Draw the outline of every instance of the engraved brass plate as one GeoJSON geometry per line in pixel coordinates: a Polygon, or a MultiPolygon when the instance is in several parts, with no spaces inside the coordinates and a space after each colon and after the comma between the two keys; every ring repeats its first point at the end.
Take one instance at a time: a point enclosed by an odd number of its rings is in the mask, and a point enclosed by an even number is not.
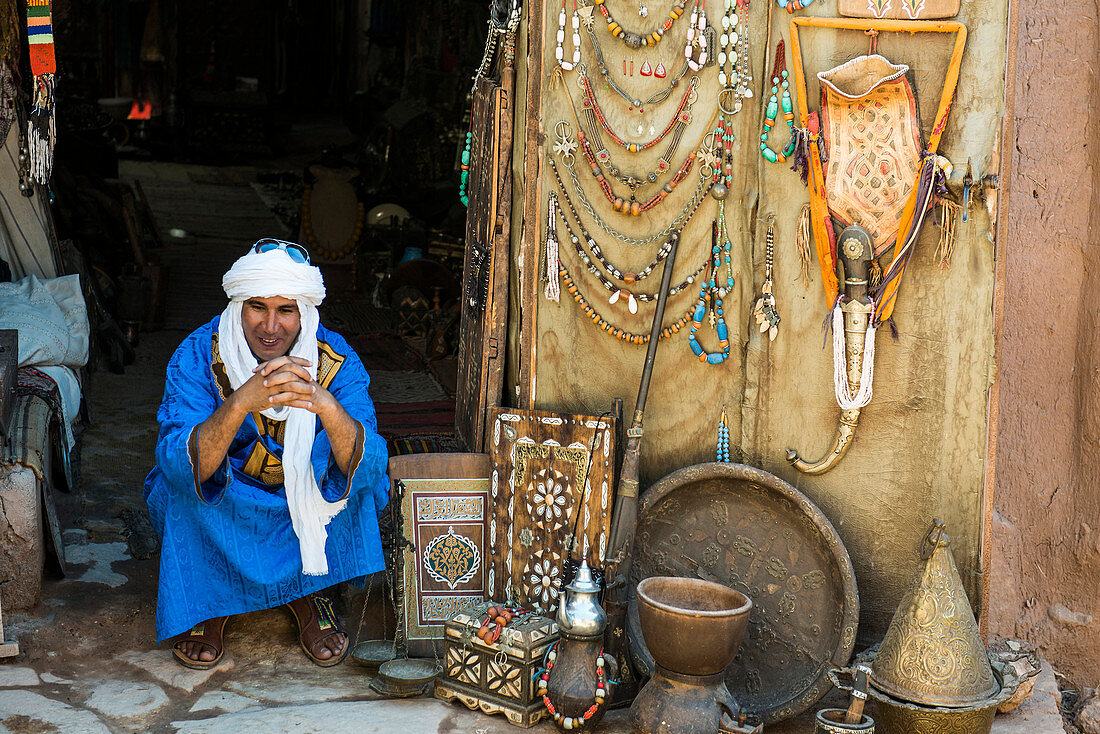
{"type": "MultiPolygon", "coordinates": [[[[713,463],[688,467],[666,476],[644,493],[641,499],[632,570],[632,588],[645,577],[660,575],[696,577],[717,581],[748,595],[754,603],[747,637],[725,675],[729,689],[740,704],[767,724],[787,719],[807,709],[832,687],[826,676],[830,665],[844,665],[852,655],[858,618],[858,594],[851,560],[833,526],[815,505],[786,482],[766,472],[739,464],[713,463]]],[[[641,635],[635,598],[630,599],[628,627],[635,664],[648,675],[654,663],[641,635]]]]}

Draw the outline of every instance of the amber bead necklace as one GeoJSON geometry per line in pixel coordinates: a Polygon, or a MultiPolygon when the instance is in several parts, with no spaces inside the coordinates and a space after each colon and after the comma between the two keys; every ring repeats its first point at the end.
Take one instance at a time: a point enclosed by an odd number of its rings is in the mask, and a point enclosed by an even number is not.
{"type": "MultiPolygon", "coordinates": [[[[606,22],[608,31],[616,38],[623,42],[628,48],[637,49],[643,46],[654,47],[660,42],[664,34],[668,32],[676,21],[686,10],[687,0],[677,0],[669,12],[668,18],[655,30],[647,33],[638,33],[626,30],[614,18],[607,7],[606,0],[594,0],[594,5],[598,7],[606,22]]],[[[699,6],[699,0],[695,0],[696,13],[699,6]]]]}

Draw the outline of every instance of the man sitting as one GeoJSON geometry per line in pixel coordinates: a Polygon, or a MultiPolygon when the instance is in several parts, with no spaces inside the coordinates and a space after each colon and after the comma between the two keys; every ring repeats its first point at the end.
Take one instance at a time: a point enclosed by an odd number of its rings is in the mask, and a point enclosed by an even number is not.
{"type": "Polygon", "coordinates": [[[384,568],[377,517],[388,501],[386,442],[377,434],[374,408],[368,393],[369,377],[358,357],[341,336],[320,326],[317,307],[326,295],[319,269],[310,265],[307,251],[297,244],[268,239],[260,241],[225,274],[222,285],[230,301],[223,313],[185,338],[168,364],[154,468],[145,481],[145,498],[162,543],[156,626],[158,642],[175,635],[174,656],[186,667],[204,669],[216,665],[223,655],[222,633],[229,615],[286,605],[298,624],[300,645],[313,662],[326,667],[339,663],[347,653],[347,638],[328,601],[316,592],[343,581],[361,577],[384,568]]]}

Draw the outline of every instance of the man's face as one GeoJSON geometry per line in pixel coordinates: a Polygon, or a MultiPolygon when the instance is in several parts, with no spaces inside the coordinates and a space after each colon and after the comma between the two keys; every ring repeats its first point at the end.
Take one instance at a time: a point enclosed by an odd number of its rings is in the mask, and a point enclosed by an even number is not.
{"type": "Polygon", "coordinates": [[[248,346],[260,362],[265,362],[288,353],[293,345],[301,330],[301,318],[295,301],[278,296],[263,298],[250,298],[242,304],[242,324],[248,346]]]}

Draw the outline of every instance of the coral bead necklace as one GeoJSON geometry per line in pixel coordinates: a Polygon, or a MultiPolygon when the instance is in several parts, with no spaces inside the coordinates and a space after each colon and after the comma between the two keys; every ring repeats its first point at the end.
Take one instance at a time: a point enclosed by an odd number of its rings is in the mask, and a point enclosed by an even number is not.
{"type": "Polygon", "coordinates": [[[580,727],[599,712],[605,701],[607,690],[606,664],[602,648],[596,659],[596,670],[597,682],[594,694],[594,702],[581,716],[567,717],[556,710],[548,695],[548,680],[557,656],[556,650],[559,642],[555,642],[548,652],[546,667],[539,678],[537,693],[541,696],[544,705],[555,722],[564,729],[568,730],[580,727]]]}

